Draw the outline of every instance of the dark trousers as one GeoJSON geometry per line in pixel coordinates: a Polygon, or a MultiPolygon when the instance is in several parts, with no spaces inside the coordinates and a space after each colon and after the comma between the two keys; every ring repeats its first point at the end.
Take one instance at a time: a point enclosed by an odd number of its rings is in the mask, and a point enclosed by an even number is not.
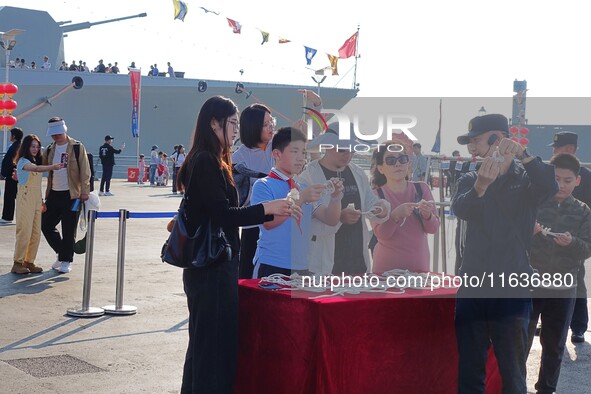
{"type": "Polygon", "coordinates": [[[259,238],[259,227],[242,229],[241,234],[241,241],[239,265],[239,279],[252,279],[254,267],[253,261],[257,246],[257,242],[259,238]]]}
{"type": "Polygon", "coordinates": [[[535,386],[538,394],[550,394],[555,393],[559,377],[570,322],[575,302],[576,288],[562,292],[561,298],[543,298],[547,296],[555,296],[556,291],[534,291],[533,306],[533,311],[530,318],[529,327],[529,334],[528,353],[532,345],[535,331],[540,317],[542,324],[540,334],[540,342],[542,346],[542,352],[538,380],[535,386]]]}
{"type": "Polygon", "coordinates": [[[103,171],[100,184],[100,192],[105,192],[103,191],[109,192],[110,190],[110,183],[112,178],[113,170],[114,165],[103,165],[103,168],[102,166],[103,171]]]}
{"type": "Polygon", "coordinates": [[[585,269],[584,264],[582,264],[578,274],[576,299],[570,327],[574,334],[582,335],[587,331],[589,318],[588,314],[587,299],[587,291],[585,281],[585,269]]]}
{"type": "Polygon", "coordinates": [[[9,221],[11,221],[14,219],[15,205],[15,201],[17,194],[18,187],[18,183],[11,178],[5,178],[5,187],[3,200],[3,204],[2,219],[9,221]]]}
{"type": "Polygon", "coordinates": [[[78,221],[79,211],[73,211],[71,210],[75,200],[71,200],[69,191],[50,191],[49,195],[46,201],[46,212],[42,214],[42,231],[49,245],[58,255],[58,260],[63,261],[72,262],[73,260],[75,238],[78,221]],[[61,222],[62,235],[55,226],[61,222]]]}
{"type": "Polygon", "coordinates": [[[173,166],[172,183],[172,192],[175,193],[177,192],[177,175],[180,168],[180,167],[173,166]]]}
{"type": "Polygon", "coordinates": [[[526,365],[528,338],[528,326],[533,303],[530,298],[487,299],[483,298],[461,298],[461,288],[456,301],[455,322],[459,359],[458,393],[463,394],[485,393],[485,384],[487,353],[491,344],[493,345],[503,383],[503,393],[515,393],[526,394],[526,365]]]}
{"type": "Polygon", "coordinates": [[[204,269],[184,269],[183,274],[184,289],[187,296],[189,314],[189,342],[184,367],[181,394],[192,393],[231,393],[234,384],[237,361],[238,343],[238,257],[229,260],[204,269]]]}

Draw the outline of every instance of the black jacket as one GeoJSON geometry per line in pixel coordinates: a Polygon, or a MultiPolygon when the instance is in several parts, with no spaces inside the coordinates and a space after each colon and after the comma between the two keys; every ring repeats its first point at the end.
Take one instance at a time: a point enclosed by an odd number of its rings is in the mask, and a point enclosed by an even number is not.
{"type": "Polygon", "coordinates": [[[119,154],[121,153],[121,149],[116,149],[112,147],[112,145],[106,143],[100,147],[99,150],[99,156],[101,160],[102,165],[105,166],[113,166],[115,165],[114,154],[119,154]]]}
{"type": "Polygon", "coordinates": [[[1,175],[8,180],[12,181],[12,175],[15,168],[13,161],[17,153],[20,146],[20,141],[14,141],[9,148],[5,154],[1,166],[1,175]]]}
{"type": "Polygon", "coordinates": [[[201,152],[189,162],[185,161],[184,165],[190,165],[183,181],[186,188],[185,194],[188,201],[187,211],[188,223],[188,230],[194,232],[198,224],[209,217],[214,225],[220,225],[232,247],[234,253],[239,252],[239,240],[238,227],[242,226],[260,224],[264,222],[274,220],[272,215],[265,216],[263,204],[259,204],[247,207],[238,207],[238,195],[236,189],[222,171],[219,163],[214,156],[206,152],[201,152]]]}
{"type": "MultiPolygon", "coordinates": [[[[529,263],[528,252],[530,248],[538,208],[543,202],[552,197],[558,192],[558,185],[555,179],[554,166],[542,163],[541,159],[537,158],[523,166],[514,160],[506,173],[499,177],[489,186],[485,194],[479,198],[474,188],[477,175],[476,171],[463,175],[459,180],[457,193],[452,200],[452,209],[459,218],[467,221],[466,241],[460,273],[479,277],[483,274],[531,274],[533,271],[529,263]]],[[[494,285],[495,290],[503,291],[508,289],[502,289],[494,285]]]]}

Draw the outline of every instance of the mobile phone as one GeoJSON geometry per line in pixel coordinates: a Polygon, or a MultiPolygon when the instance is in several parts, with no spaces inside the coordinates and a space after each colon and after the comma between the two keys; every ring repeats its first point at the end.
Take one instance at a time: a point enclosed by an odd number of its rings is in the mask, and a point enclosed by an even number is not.
{"type": "Polygon", "coordinates": [[[80,199],[75,199],[72,205],[71,211],[76,212],[80,209],[80,199]]]}
{"type": "Polygon", "coordinates": [[[68,163],[68,154],[66,153],[62,153],[61,156],[61,160],[60,158],[62,165],[63,163],[63,168],[66,168],[68,163]]]}
{"type": "Polygon", "coordinates": [[[270,290],[277,290],[282,289],[282,287],[274,283],[259,283],[258,286],[263,289],[270,290]]]}

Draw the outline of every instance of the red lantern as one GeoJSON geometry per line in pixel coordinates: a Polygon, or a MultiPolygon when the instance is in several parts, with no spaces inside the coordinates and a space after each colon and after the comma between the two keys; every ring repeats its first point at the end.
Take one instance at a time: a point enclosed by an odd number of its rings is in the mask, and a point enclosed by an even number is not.
{"type": "Polygon", "coordinates": [[[4,84],[0,84],[0,95],[3,95],[5,92],[5,86],[4,84]]]}
{"type": "Polygon", "coordinates": [[[524,137],[519,140],[519,143],[523,146],[524,146],[528,145],[529,141],[528,139],[524,137]]]}
{"type": "Polygon", "coordinates": [[[4,120],[4,118],[1,114],[0,116],[0,127],[5,125],[4,120]]]}
{"type": "Polygon", "coordinates": [[[3,122],[6,126],[10,127],[14,126],[17,122],[17,118],[11,115],[9,115],[4,117],[3,118],[3,122]]]}
{"type": "Polygon", "coordinates": [[[524,136],[529,134],[529,129],[524,127],[519,130],[520,134],[524,136]]]}
{"type": "Polygon", "coordinates": [[[18,91],[18,86],[12,83],[9,83],[5,85],[5,93],[10,97],[12,97],[12,95],[17,93],[18,91]]]}
{"type": "Polygon", "coordinates": [[[517,137],[511,137],[511,140],[516,142],[520,142],[519,141],[517,137]]]}
{"type": "Polygon", "coordinates": [[[4,109],[6,109],[7,110],[9,114],[15,109],[17,108],[17,102],[14,100],[11,99],[4,101],[4,109]]]}
{"type": "Polygon", "coordinates": [[[509,130],[511,134],[517,134],[519,130],[518,127],[514,126],[511,126],[509,130]]]}
{"type": "Polygon", "coordinates": [[[4,110],[5,108],[5,102],[2,100],[0,100],[0,111],[4,110]]]}

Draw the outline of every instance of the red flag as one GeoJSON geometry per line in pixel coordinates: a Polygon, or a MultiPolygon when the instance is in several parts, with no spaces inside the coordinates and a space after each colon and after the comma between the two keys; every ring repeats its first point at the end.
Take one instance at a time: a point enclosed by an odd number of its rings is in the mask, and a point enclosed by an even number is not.
{"type": "Polygon", "coordinates": [[[229,25],[232,29],[234,33],[239,34],[241,33],[241,24],[238,22],[228,18],[227,19],[229,25]]]}
{"type": "Polygon", "coordinates": [[[339,57],[333,55],[327,54],[330,64],[332,71],[332,75],[339,75],[338,73],[337,64],[339,57]]]}
{"type": "Polygon", "coordinates": [[[279,38],[278,41],[279,44],[282,44],[291,42],[290,40],[283,38],[279,38]]]}
{"type": "Polygon", "coordinates": [[[358,36],[358,32],[354,33],[349,39],[348,38],[339,50],[339,58],[345,59],[355,55],[356,51],[356,45],[358,36]]]}

